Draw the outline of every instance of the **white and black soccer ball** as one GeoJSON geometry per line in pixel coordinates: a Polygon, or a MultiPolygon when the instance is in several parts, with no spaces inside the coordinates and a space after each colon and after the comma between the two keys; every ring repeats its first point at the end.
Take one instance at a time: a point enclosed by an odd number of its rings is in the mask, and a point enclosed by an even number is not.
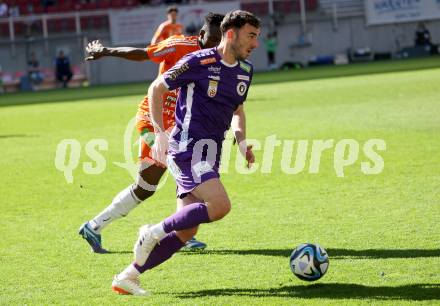
{"type": "Polygon", "coordinates": [[[290,266],[291,270],[295,276],[302,280],[309,281],[315,281],[319,279],[327,272],[329,264],[329,260],[328,255],[324,248],[323,248],[317,244],[302,244],[295,249],[293,251],[290,257],[290,266]]]}

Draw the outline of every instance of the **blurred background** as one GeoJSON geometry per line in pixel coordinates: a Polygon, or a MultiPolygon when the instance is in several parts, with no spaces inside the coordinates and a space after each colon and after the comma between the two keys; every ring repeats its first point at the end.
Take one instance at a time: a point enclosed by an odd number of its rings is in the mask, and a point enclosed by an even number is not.
{"type": "Polygon", "coordinates": [[[440,0],[412,1],[370,0],[251,0],[229,1],[187,0],[176,1],[164,0],[87,0],[76,1],[64,0],[0,0],[0,91],[7,92],[39,90],[61,87],[56,80],[56,71],[66,65],[73,75],[68,87],[145,81],[153,79],[157,73],[157,65],[149,62],[139,63],[110,58],[90,63],[84,61],[86,42],[98,39],[106,46],[147,46],[158,25],[166,19],[166,10],[169,5],[177,5],[179,9],[178,20],[187,35],[197,35],[206,13],[210,11],[222,13],[239,8],[253,12],[263,20],[261,46],[250,57],[257,71],[298,69],[302,67],[324,65],[343,65],[351,63],[437,55],[440,41],[440,0]]]}

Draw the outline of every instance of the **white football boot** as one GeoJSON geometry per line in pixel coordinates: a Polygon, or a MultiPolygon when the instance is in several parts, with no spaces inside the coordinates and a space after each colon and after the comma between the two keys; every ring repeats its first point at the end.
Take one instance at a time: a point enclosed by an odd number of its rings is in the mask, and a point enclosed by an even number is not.
{"type": "Polygon", "coordinates": [[[140,282],[138,278],[133,279],[123,278],[118,278],[118,275],[115,275],[115,276],[112,283],[112,290],[118,293],[118,294],[129,295],[142,296],[146,296],[150,294],[150,293],[140,287],[140,282]]]}
{"type": "Polygon", "coordinates": [[[135,262],[140,266],[143,266],[148,258],[151,252],[158,242],[158,239],[154,238],[150,229],[151,225],[145,225],[140,228],[138,240],[136,242],[133,249],[135,262]]]}

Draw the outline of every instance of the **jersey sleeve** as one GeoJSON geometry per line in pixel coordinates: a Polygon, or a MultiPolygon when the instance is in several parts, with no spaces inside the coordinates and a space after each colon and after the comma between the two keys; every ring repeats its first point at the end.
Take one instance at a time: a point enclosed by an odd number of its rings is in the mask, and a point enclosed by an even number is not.
{"type": "Polygon", "coordinates": [[[170,58],[170,57],[174,57],[174,54],[176,50],[176,47],[169,43],[168,39],[167,39],[158,43],[147,46],[147,53],[150,60],[156,63],[160,63],[170,58]]]}
{"type": "Polygon", "coordinates": [[[201,76],[201,69],[200,60],[196,56],[192,54],[188,54],[182,58],[171,68],[163,74],[163,80],[164,84],[169,90],[173,90],[181,87],[191,83],[198,80],[201,76]]]}

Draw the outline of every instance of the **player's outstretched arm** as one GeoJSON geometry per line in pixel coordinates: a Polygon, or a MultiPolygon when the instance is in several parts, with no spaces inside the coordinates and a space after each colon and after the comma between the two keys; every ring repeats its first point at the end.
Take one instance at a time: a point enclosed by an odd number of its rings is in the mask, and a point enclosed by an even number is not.
{"type": "Polygon", "coordinates": [[[88,55],[85,59],[87,61],[100,59],[105,56],[110,56],[122,58],[133,61],[142,61],[149,60],[146,48],[121,47],[112,48],[103,46],[99,40],[94,41],[89,43],[86,48],[88,55]]]}
{"type": "Polygon", "coordinates": [[[166,166],[166,155],[168,148],[168,144],[169,136],[166,132],[164,128],[163,117],[163,105],[162,98],[165,92],[169,91],[168,90],[163,81],[163,77],[159,75],[159,77],[155,79],[148,89],[148,99],[149,103],[150,115],[151,122],[154,128],[155,136],[154,144],[153,144],[151,152],[152,152],[152,158],[159,163],[159,165],[166,166]]]}
{"type": "Polygon", "coordinates": [[[243,104],[241,104],[234,113],[231,124],[231,127],[235,138],[239,146],[240,153],[244,156],[248,163],[248,169],[255,161],[255,157],[252,151],[252,145],[247,145],[246,138],[246,118],[244,110],[243,104]]]}

